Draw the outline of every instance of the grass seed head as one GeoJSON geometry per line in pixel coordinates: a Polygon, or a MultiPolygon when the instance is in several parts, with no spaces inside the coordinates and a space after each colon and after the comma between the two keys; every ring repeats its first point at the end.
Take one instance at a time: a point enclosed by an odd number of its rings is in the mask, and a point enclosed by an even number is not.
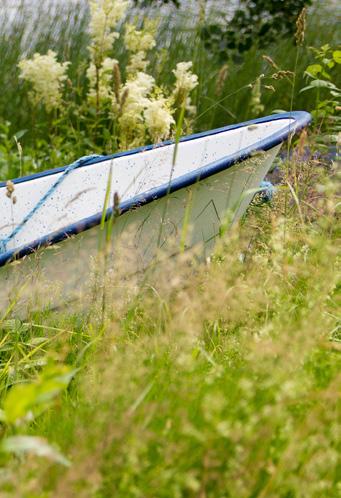
{"type": "Polygon", "coordinates": [[[279,70],[279,71],[273,74],[272,74],[271,78],[275,80],[280,80],[286,78],[290,78],[294,76],[294,74],[292,71],[286,70],[279,70]]]}
{"type": "Polygon", "coordinates": [[[264,60],[271,66],[276,69],[279,69],[277,65],[270,56],[266,55],[262,55],[263,60],[264,60]]]}
{"type": "Polygon", "coordinates": [[[228,64],[224,64],[221,68],[218,74],[217,82],[216,87],[216,95],[219,96],[221,95],[224,87],[224,85],[228,75],[228,71],[229,67],[228,64]]]}
{"type": "Polygon", "coordinates": [[[296,44],[299,46],[303,44],[305,35],[306,25],[307,7],[304,7],[301,11],[296,21],[296,30],[295,34],[296,44]]]}
{"type": "Polygon", "coordinates": [[[114,85],[113,86],[116,103],[119,104],[120,102],[120,92],[122,84],[121,73],[119,66],[119,64],[115,61],[113,68],[113,81],[114,85]]]}

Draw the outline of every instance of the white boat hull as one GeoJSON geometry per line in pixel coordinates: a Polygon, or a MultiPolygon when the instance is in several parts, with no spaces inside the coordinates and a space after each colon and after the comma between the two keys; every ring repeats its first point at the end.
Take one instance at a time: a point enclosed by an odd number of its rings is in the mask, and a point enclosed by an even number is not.
{"type": "MultiPolygon", "coordinates": [[[[127,213],[115,219],[112,238],[117,241],[122,237],[118,250],[122,251],[123,244],[127,255],[127,274],[142,271],[160,255],[169,256],[183,243],[186,250],[196,245],[203,258],[210,255],[221,226],[227,214],[234,223],[242,216],[260,183],[269,169],[280,147],[278,146],[262,156],[245,162],[195,184],[127,213]]],[[[89,289],[89,284],[99,250],[99,241],[102,235],[98,226],[41,251],[37,252],[0,269],[1,286],[0,291],[0,310],[5,311],[12,301],[19,299],[20,307],[24,306],[31,309],[38,305],[55,306],[62,301],[82,299],[89,289]]]]}
{"type": "MultiPolygon", "coordinates": [[[[128,204],[131,197],[139,200],[115,218],[111,236],[110,253],[106,259],[106,273],[118,262],[124,260],[124,272],[120,267],[119,276],[143,271],[162,255],[168,256],[195,246],[202,257],[209,256],[229,213],[228,224],[235,222],[242,216],[277,154],[283,140],[289,133],[286,119],[286,127],[278,122],[270,146],[263,152],[259,152],[260,147],[252,144],[253,127],[236,140],[224,143],[223,136],[217,134],[179,146],[176,165],[172,164],[172,146],[137,154],[132,154],[83,167],[73,172],[50,198],[45,200],[41,209],[29,216],[44,192],[52,186],[57,175],[49,174],[33,178],[34,183],[30,189],[30,180],[17,183],[18,202],[8,210],[8,199],[4,198],[5,188],[0,189],[0,212],[6,214],[2,218],[5,227],[0,237],[8,239],[7,253],[0,255],[0,264],[9,253],[11,259],[20,258],[0,268],[0,312],[4,313],[13,302],[17,302],[16,309],[31,309],[37,306],[56,306],[64,302],[76,299],[82,301],[84,296],[88,294],[99,257],[99,240],[103,238],[103,230],[98,221],[89,223],[88,217],[77,225],[69,225],[83,213],[90,214],[103,204],[110,169],[118,174],[112,177],[111,196],[118,189],[123,207],[128,204]],[[196,182],[193,178],[198,157],[207,157],[207,169],[217,164],[217,168],[208,174],[201,169],[196,182]],[[225,146],[243,151],[238,161],[224,157],[225,146]],[[143,160],[145,168],[141,179],[135,172],[131,183],[129,179],[129,170],[137,172],[136,163],[143,160]],[[192,162],[192,179],[188,182],[184,166],[192,162]],[[43,243],[34,241],[46,232],[53,235],[43,243]],[[159,195],[155,187],[163,183],[163,194],[159,195]],[[8,236],[17,226],[20,230],[12,238],[8,236]],[[180,182],[171,192],[174,179],[180,182]],[[48,246],[35,251],[31,249],[41,245],[48,246]],[[170,189],[164,192],[168,177],[170,189]],[[161,167],[168,162],[168,168],[164,171],[161,167]],[[22,223],[23,216],[28,218],[28,222],[22,223]],[[150,198],[146,203],[143,195],[150,198]],[[209,149],[214,139],[214,147],[209,149]],[[155,196],[148,193],[156,191],[155,196]],[[78,177],[79,184],[75,186],[78,177]]],[[[261,138],[262,130],[257,129],[257,133],[261,138]]]]}

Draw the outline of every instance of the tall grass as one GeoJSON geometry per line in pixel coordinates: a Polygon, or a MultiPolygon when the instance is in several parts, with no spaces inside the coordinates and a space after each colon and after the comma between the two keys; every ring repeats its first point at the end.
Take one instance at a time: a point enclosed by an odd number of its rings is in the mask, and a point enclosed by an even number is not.
{"type": "Polygon", "coordinates": [[[0,479],[4,496],[123,497],[278,497],[337,497],[339,492],[340,415],[339,396],[340,381],[339,256],[337,245],[340,228],[335,219],[335,182],[327,179],[323,168],[311,178],[308,164],[301,164],[301,179],[306,182],[307,194],[300,201],[302,224],[294,202],[286,209],[282,190],[272,207],[252,208],[244,225],[224,236],[208,266],[194,265],[191,254],[182,255],[142,283],[110,281],[103,329],[102,311],[94,303],[90,312],[83,315],[69,310],[62,313],[34,314],[23,323],[6,320],[2,327],[11,337],[1,351],[2,363],[9,366],[2,389],[6,438],[28,434],[32,437],[44,437],[70,460],[69,468],[61,464],[60,453],[52,453],[52,461],[34,456],[35,448],[29,458],[2,459],[5,470],[0,479]],[[23,400],[32,386],[44,386],[45,398],[32,396],[26,412],[6,401],[20,392],[23,400]],[[72,380],[67,389],[59,383],[56,397],[55,378],[61,379],[61,364],[72,380]],[[48,370],[50,384],[44,384],[48,370]]]}

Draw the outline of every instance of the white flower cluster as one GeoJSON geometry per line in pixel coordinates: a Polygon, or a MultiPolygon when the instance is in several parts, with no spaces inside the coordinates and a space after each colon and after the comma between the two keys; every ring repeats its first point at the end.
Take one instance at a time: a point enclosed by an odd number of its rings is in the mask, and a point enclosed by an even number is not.
{"type": "Polygon", "coordinates": [[[191,72],[192,62],[180,62],[173,72],[176,78],[175,88],[168,98],[165,97],[161,89],[156,87],[154,78],[147,74],[141,71],[130,77],[122,89],[122,94],[125,92],[127,96],[119,121],[122,141],[125,146],[136,146],[141,144],[145,139],[146,131],[154,143],[170,137],[172,127],[175,123],[174,115],[179,105],[184,105],[188,113],[195,113],[195,106],[191,106],[190,92],[198,85],[198,77],[191,72]]]}
{"type": "Polygon", "coordinates": [[[90,84],[90,88],[88,94],[89,100],[95,102],[98,96],[98,98],[101,102],[111,100],[113,96],[112,83],[114,67],[118,62],[117,60],[109,57],[106,57],[101,64],[101,66],[97,69],[94,63],[90,63],[90,65],[87,70],[86,75],[88,79],[90,84]]]}
{"type": "Polygon", "coordinates": [[[185,105],[185,109],[191,114],[194,114],[197,108],[191,104],[190,92],[198,85],[198,76],[192,72],[192,61],[186,62],[181,62],[177,64],[176,69],[172,71],[176,78],[175,87],[173,91],[173,97],[175,105],[185,105]]]}
{"type": "Polygon", "coordinates": [[[128,0],[89,0],[90,14],[90,22],[89,27],[91,39],[92,40],[89,48],[91,56],[91,62],[87,70],[86,75],[89,81],[89,87],[88,98],[90,102],[96,102],[96,105],[113,99],[114,92],[112,87],[113,73],[114,67],[118,62],[114,59],[108,56],[113,47],[114,40],[119,37],[119,33],[114,30],[117,24],[123,17],[128,6],[128,0]]]}
{"type": "Polygon", "coordinates": [[[89,27],[92,40],[90,47],[90,51],[92,55],[93,59],[96,64],[101,61],[106,54],[111,50],[114,40],[120,36],[117,32],[113,31],[119,20],[121,20],[125,13],[128,6],[128,0],[89,0],[90,12],[90,23],[89,27]]]}
{"type": "MultiPolygon", "coordinates": [[[[90,26],[91,44],[89,48],[90,54],[90,63],[86,71],[86,76],[89,82],[88,103],[96,106],[96,120],[100,109],[107,119],[116,121],[117,141],[121,149],[141,145],[150,140],[156,142],[169,138],[174,130],[175,120],[180,108],[184,106],[188,114],[195,111],[195,107],[191,105],[190,92],[198,85],[198,78],[192,71],[192,62],[180,62],[173,71],[175,78],[175,85],[172,91],[158,87],[153,77],[145,72],[148,64],[147,52],[156,46],[155,36],[157,25],[156,21],[146,21],[140,30],[133,24],[126,24],[124,40],[129,54],[129,62],[126,69],[127,79],[123,83],[118,61],[110,56],[114,41],[119,35],[115,30],[117,24],[125,14],[129,0],[89,0],[90,12],[90,26]]],[[[30,83],[32,87],[30,98],[35,103],[43,102],[48,111],[61,106],[63,85],[67,78],[66,74],[69,62],[59,63],[55,52],[50,50],[46,55],[34,54],[33,59],[24,59],[19,63],[20,77],[30,83]]],[[[189,126],[187,121],[185,127],[189,126]]]]}
{"type": "Polygon", "coordinates": [[[175,122],[171,112],[169,103],[167,99],[161,96],[159,98],[151,100],[147,108],[144,113],[145,120],[147,128],[151,137],[154,142],[158,142],[168,137],[170,134],[171,127],[175,122]]]}
{"type": "Polygon", "coordinates": [[[24,59],[19,62],[18,66],[20,70],[20,78],[28,82],[32,85],[32,90],[29,94],[30,99],[35,105],[41,102],[45,105],[47,112],[60,107],[62,100],[62,94],[63,84],[67,78],[66,74],[69,62],[59,63],[57,60],[57,54],[50,49],[46,55],[34,54],[32,59],[24,59]]]}
{"type": "Polygon", "coordinates": [[[191,69],[193,65],[191,61],[186,62],[182,62],[178,63],[175,70],[173,70],[173,75],[174,73],[176,79],[175,88],[175,92],[184,92],[187,94],[191,92],[198,84],[198,76],[192,73],[191,69]]]}
{"type": "Polygon", "coordinates": [[[144,30],[137,30],[135,25],[131,24],[127,24],[125,28],[125,40],[126,48],[130,51],[134,53],[141,51],[146,52],[151,49],[155,47],[156,43],[154,38],[155,34],[156,25],[155,21],[147,20],[144,25],[144,30]]]}
{"type": "Polygon", "coordinates": [[[125,114],[140,114],[148,104],[149,102],[148,96],[152,90],[155,84],[155,80],[152,76],[142,72],[139,72],[134,79],[128,80],[126,84],[124,85],[122,93],[127,92],[127,98],[125,104],[124,110],[125,114]]]}
{"type": "Polygon", "coordinates": [[[123,146],[137,146],[143,144],[146,138],[146,131],[154,142],[160,141],[170,136],[171,126],[175,123],[169,101],[162,94],[160,90],[155,87],[155,81],[153,77],[140,71],[134,78],[127,81],[122,90],[122,95],[126,94],[127,96],[122,109],[122,112],[119,118],[119,124],[121,141],[123,146]]]}
{"type": "Polygon", "coordinates": [[[155,142],[168,138],[171,134],[175,121],[174,116],[179,106],[185,104],[187,112],[194,112],[195,108],[191,106],[190,93],[198,83],[198,77],[191,72],[192,62],[180,62],[174,71],[176,80],[174,89],[167,97],[161,89],[157,87],[154,78],[146,72],[148,64],[147,53],[156,46],[155,36],[157,25],[156,21],[150,20],[145,21],[143,29],[139,29],[132,23],[126,24],[125,29],[124,42],[129,55],[129,60],[126,69],[127,79],[125,83],[121,81],[121,73],[117,61],[109,56],[114,40],[119,36],[115,29],[118,21],[122,19],[127,7],[127,0],[90,0],[90,31],[92,42],[90,48],[91,62],[86,74],[90,84],[88,95],[88,100],[96,105],[110,104],[112,119],[117,120],[118,125],[117,130],[119,143],[121,148],[127,148],[141,145],[148,140],[155,142]]]}
{"type": "Polygon", "coordinates": [[[129,62],[126,69],[128,75],[133,75],[139,72],[140,71],[145,72],[147,68],[149,61],[146,60],[146,54],[143,52],[138,52],[135,54],[131,54],[129,62]]]}
{"type": "Polygon", "coordinates": [[[147,52],[156,46],[155,35],[157,25],[155,21],[151,20],[147,20],[144,24],[143,30],[137,30],[135,25],[127,24],[125,30],[125,38],[124,38],[126,47],[131,53],[129,63],[127,67],[127,73],[131,75],[135,74],[139,71],[145,71],[149,62],[146,60],[147,52]]]}
{"type": "Polygon", "coordinates": [[[134,79],[128,80],[122,89],[121,95],[126,95],[126,98],[119,119],[120,136],[122,144],[124,147],[141,145],[141,141],[145,135],[145,127],[143,114],[149,103],[149,96],[154,86],[155,82],[153,77],[143,72],[139,72],[134,79]]]}
{"type": "Polygon", "coordinates": [[[125,100],[120,110],[119,125],[121,145],[125,147],[141,145],[145,142],[147,134],[154,142],[159,141],[169,136],[171,127],[174,122],[171,107],[168,101],[156,87],[154,78],[145,72],[148,64],[146,57],[148,51],[155,47],[156,43],[154,38],[157,25],[155,21],[146,21],[142,30],[138,30],[135,25],[131,24],[126,25],[124,39],[126,47],[131,54],[127,68],[128,79],[121,89],[120,101],[125,100]]]}

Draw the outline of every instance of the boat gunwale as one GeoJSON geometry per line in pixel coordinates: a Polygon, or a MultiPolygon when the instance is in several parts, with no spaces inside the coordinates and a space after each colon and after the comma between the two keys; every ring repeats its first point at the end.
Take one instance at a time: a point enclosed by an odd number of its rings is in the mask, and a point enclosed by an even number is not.
{"type": "MultiPolygon", "coordinates": [[[[125,201],[120,204],[120,215],[159,199],[169,194],[187,187],[227,169],[251,157],[256,152],[265,152],[284,142],[289,136],[301,130],[311,122],[311,115],[305,111],[293,111],[286,113],[281,113],[227,126],[182,137],[179,141],[181,143],[230,131],[241,128],[283,119],[289,119],[293,121],[282,129],[269,135],[265,138],[257,141],[247,147],[176,178],[167,183],[135,196],[125,201]]],[[[44,247],[52,245],[92,228],[100,223],[102,216],[102,211],[89,217],[82,219],[59,230],[48,234],[22,247],[7,251],[0,255],[0,267],[12,261],[20,259],[44,247]]],[[[110,155],[95,157],[76,169],[87,167],[97,163],[106,162],[121,157],[128,156],[174,144],[173,140],[168,140],[155,145],[149,145],[110,155]]],[[[31,181],[35,179],[63,172],[67,166],[48,170],[12,180],[13,184],[18,184],[31,181]]],[[[110,216],[113,208],[107,208],[106,219],[110,216]]],[[[0,189],[6,187],[6,182],[0,182],[0,189]]]]}

